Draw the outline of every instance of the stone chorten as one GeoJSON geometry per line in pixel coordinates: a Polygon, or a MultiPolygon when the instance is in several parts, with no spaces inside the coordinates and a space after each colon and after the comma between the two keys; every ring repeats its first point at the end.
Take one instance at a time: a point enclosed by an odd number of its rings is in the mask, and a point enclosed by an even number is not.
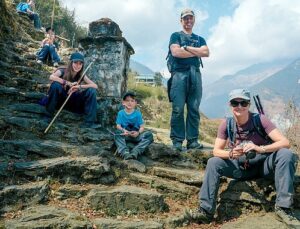
{"type": "Polygon", "coordinates": [[[134,54],[134,50],[124,37],[122,37],[122,32],[117,24],[108,18],[102,18],[89,24],[89,29],[88,36],[80,40],[79,41],[79,49],[84,54],[86,62],[86,67],[92,60],[94,63],[88,71],[87,74],[98,86],[98,90],[100,97],[111,97],[120,98],[123,93],[127,88],[127,74],[129,67],[129,61],[130,55],[134,54]]]}

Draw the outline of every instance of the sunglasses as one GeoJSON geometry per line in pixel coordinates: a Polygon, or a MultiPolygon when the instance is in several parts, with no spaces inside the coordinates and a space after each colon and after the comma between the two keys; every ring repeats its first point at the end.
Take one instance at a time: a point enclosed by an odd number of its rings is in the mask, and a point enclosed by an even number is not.
{"type": "Polygon", "coordinates": [[[239,103],[242,107],[246,107],[251,103],[248,101],[244,101],[246,100],[241,101],[237,101],[233,100],[231,101],[230,102],[231,106],[234,107],[238,107],[239,105],[239,103]]]}

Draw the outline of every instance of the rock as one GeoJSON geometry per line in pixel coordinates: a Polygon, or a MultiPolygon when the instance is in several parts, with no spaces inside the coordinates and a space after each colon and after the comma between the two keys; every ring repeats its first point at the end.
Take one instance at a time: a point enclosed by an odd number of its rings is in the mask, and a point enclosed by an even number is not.
{"type": "Polygon", "coordinates": [[[58,190],[54,192],[54,197],[55,195],[57,199],[62,200],[70,198],[80,198],[87,195],[90,190],[90,188],[78,185],[64,185],[60,187],[59,188],[58,190]]]}
{"type": "Polygon", "coordinates": [[[76,183],[88,182],[92,183],[109,184],[115,182],[114,174],[111,169],[108,163],[105,159],[95,156],[87,158],[85,157],[78,157],[74,158],[66,157],[60,157],[53,159],[48,159],[36,161],[28,162],[17,162],[13,164],[3,163],[0,164],[0,176],[10,176],[11,173],[15,173],[16,175],[29,177],[34,180],[40,177],[45,177],[50,176],[54,178],[57,178],[65,182],[76,183]]]}
{"type": "Polygon", "coordinates": [[[274,214],[275,213],[268,213],[263,215],[249,216],[245,216],[240,218],[233,222],[229,222],[222,226],[221,229],[241,229],[239,228],[248,229],[254,229],[252,228],[259,229],[288,229],[289,227],[283,223],[277,220],[274,214]]]}
{"type": "Polygon", "coordinates": [[[165,193],[165,195],[173,197],[185,198],[193,194],[195,194],[199,192],[199,188],[197,188],[193,186],[189,186],[176,181],[172,181],[160,178],[155,176],[138,174],[139,173],[130,173],[129,175],[129,179],[134,182],[137,183],[144,183],[149,184],[149,188],[154,188],[159,191],[165,193]]]}
{"type": "Polygon", "coordinates": [[[161,177],[169,178],[184,183],[198,186],[202,184],[203,179],[204,175],[204,171],[191,170],[183,169],[177,169],[165,167],[153,167],[152,171],[153,175],[155,175],[161,177]]]}
{"type": "Polygon", "coordinates": [[[138,220],[140,221],[134,220],[136,221],[121,220],[111,219],[101,218],[99,219],[100,218],[93,220],[94,225],[95,225],[100,228],[115,229],[130,229],[137,228],[156,229],[162,229],[164,228],[163,225],[157,222],[151,221],[144,221],[138,220]]]}
{"type": "Polygon", "coordinates": [[[163,221],[166,229],[167,228],[176,228],[184,226],[186,226],[190,223],[188,219],[185,218],[183,214],[175,216],[172,216],[170,217],[164,220],[163,221]]]}
{"type": "Polygon", "coordinates": [[[122,94],[126,89],[126,84],[129,65],[129,56],[134,53],[133,49],[131,46],[122,35],[121,31],[116,23],[106,17],[97,21],[91,22],[89,26],[89,36],[80,40],[79,41],[81,49],[85,57],[86,63],[88,64],[93,61],[95,62],[88,71],[87,73],[93,81],[97,84],[99,89],[98,91],[102,97],[109,97],[120,98],[122,94]]]}
{"type": "Polygon", "coordinates": [[[164,162],[169,161],[166,163],[169,163],[170,158],[180,158],[181,155],[180,152],[175,151],[173,150],[169,147],[163,144],[159,143],[152,143],[148,148],[149,150],[144,154],[153,160],[156,160],[164,162]]]}
{"type": "Polygon", "coordinates": [[[217,207],[218,217],[222,219],[229,219],[238,217],[242,214],[246,214],[251,212],[268,211],[272,211],[274,208],[276,195],[274,187],[273,181],[268,180],[261,178],[262,179],[247,181],[240,181],[232,180],[221,187],[221,191],[219,195],[219,206],[217,207]]]}
{"type": "Polygon", "coordinates": [[[4,154],[14,154],[15,156],[19,155],[19,158],[22,157],[26,158],[32,156],[32,155],[36,156],[36,155],[49,158],[59,157],[62,156],[69,155],[78,151],[78,147],[65,143],[54,141],[48,140],[44,141],[38,140],[0,140],[0,147],[3,151],[4,154]]]}
{"type": "Polygon", "coordinates": [[[126,214],[149,213],[163,212],[168,210],[168,207],[164,201],[163,196],[156,192],[141,188],[132,186],[128,186],[124,185],[126,186],[121,186],[112,188],[108,188],[98,189],[91,190],[87,197],[88,202],[93,209],[105,211],[104,212],[108,215],[126,214]]]}
{"type": "Polygon", "coordinates": [[[124,160],[124,163],[127,165],[128,169],[138,171],[138,172],[145,173],[146,171],[146,167],[143,163],[138,161],[139,160],[124,160]]]}
{"type": "Polygon", "coordinates": [[[54,207],[40,205],[26,209],[26,211],[22,212],[22,216],[13,220],[9,220],[5,222],[5,227],[10,229],[29,228],[35,229],[42,228],[78,228],[76,229],[83,228],[81,229],[88,228],[92,229],[92,223],[90,222],[84,217],[78,214],[62,208],[58,209],[54,207]]]}
{"type": "Polygon", "coordinates": [[[122,37],[122,32],[117,24],[110,19],[108,18],[102,18],[98,20],[90,23],[89,26],[89,36],[95,37],[100,36],[113,36],[122,37]]]}
{"type": "Polygon", "coordinates": [[[50,189],[46,181],[41,182],[31,183],[30,183],[22,185],[17,185],[5,186],[0,192],[0,207],[1,207],[0,211],[3,212],[11,211],[15,209],[19,210],[20,208],[28,206],[39,203],[43,203],[48,200],[48,196],[50,189]]]}

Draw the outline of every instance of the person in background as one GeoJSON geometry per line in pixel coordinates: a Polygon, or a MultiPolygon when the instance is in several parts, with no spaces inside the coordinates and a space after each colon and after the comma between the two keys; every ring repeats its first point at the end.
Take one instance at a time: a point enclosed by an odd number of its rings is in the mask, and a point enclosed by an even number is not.
{"type": "Polygon", "coordinates": [[[126,160],[133,159],[137,159],[139,155],[143,154],[145,150],[153,141],[153,134],[149,131],[145,131],[144,127],[144,123],[141,112],[138,110],[136,110],[137,101],[136,100],[136,93],[128,91],[123,95],[122,100],[122,104],[125,108],[121,110],[118,113],[116,122],[118,131],[115,135],[115,145],[116,143],[118,153],[126,160]],[[130,151],[127,145],[128,142],[131,142],[135,144],[135,147],[130,151]]]}
{"type": "Polygon", "coordinates": [[[84,76],[81,82],[78,82],[81,77],[83,73],[84,67],[84,56],[80,53],[76,52],[71,55],[70,60],[67,67],[59,67],[49,78],[52,82],[48,93],[46,105],[47,116],[51,118],[53,117],[55,110],[59,108],[63,103],[69,94],[72,93],[72,94],[66,105],[66,109],[76,113],[85,114],[85,122],[79,127],[86,128],[98,128],[101,126],[94,123],[96,122],[97,108],[96,91],[98,87],[93,81],[89,79],[87,75],[84,76]]]}
{"type": "Polygon", "coordinates": [[[260,115],[261,125],[266,135],[264,137],[255,126],[253,119],[254,114],[249,111],[251,98],[249,90],[243,89],[236,89],[230,92],[228,101],[236,127],[236,131],[233,133],[235,141],[231,143],[227,124],[227,120],[223,120],[219,127],[213,151],[214,157],[209,159],[206,168],[203,183],[199,195],[200,203],[199,208],[195,211],[187,211],[187,217],[200,223],[208,223],[212,221],[216,206],[216,201],[221,177],[223,176],[240,180],[247,180],[261,177],[275,180],[276,195],[275,212],[278,217],[285,222],[296,222],[299,227],[299,222],[296,218],[292,210],[294,193],[294,188],[293,184],[298,157],[289,149],[290,145],[288,140],[265,115],[260,115]],[[253,158],[248,157],[248,153],[255,153],[253,158]],[[227,142],[229,142],[229,148],[225,149],[227,142]]]}
{"type": "Polygon", "coordinates": [[[26,13],[30,19],[34,21],[34,26],[36,30],[41,30],[41,22],[38,13],[34,12],[35,6],[35,1],[33,0],[27,0],[27,2],[21,2],[17,5],[16,10],[17,8],[17,12],[26,13]]]}
{"type": "Polygon", "coordinates": [[[181,14],[180,20],[182,27],[182,31],[173,33],[170,38],[169,48],[173,62],[171,67],[172,81],[170,89],[170,100],[172,103],[172,112],[170,125],[171,127],[170,137],[173,143],[173,150],[182,151],[182,144],[185,139],[187,140],[187,149],[198,149],[203,148],[202,144],[198,143],[199,133],[200,113],[199,108],[202,96],[202,81],[200,69],[201,57],[209,57],[209,50],[204,39],[200,36],[193,33],[193,28],[195,21],[195,12],[189,9],[184,9],[181,14]],[[187,109],[186,122],[184,119],[184,107],[186,103],[187,109]]]}
{"type": "Polygon", "coordinates": [[[46,36],[44,40],[42,42],[41,47],[42,47],[40,51],[38,52],[37,57],[38,60],[36,61],[39,63],[43,63],[47,58],[50,54],[51,61],[53,62],[53,66],[56,67],[58,66],[58,62],[60,62],[60,58],[57,53],[57,43],[55,43],[55,35],[54,31],[51,27],[47,27],[49,28],[46,28],[46,36]]]}

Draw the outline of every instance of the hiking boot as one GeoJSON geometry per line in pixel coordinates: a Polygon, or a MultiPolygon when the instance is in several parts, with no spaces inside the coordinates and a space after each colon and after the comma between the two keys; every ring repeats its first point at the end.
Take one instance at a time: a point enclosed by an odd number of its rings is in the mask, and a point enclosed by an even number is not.
{"type": "Polygon", "coordinates": [[[54,62],[53,65],[54,67],[58,67],[60,65],[56,62],[54,62]]]}
{"type": "Polygon", "coordinates": [[[139,152],[135,150],[132,150],[130,155],[134,158],[132,159],[137,159],[139,154],[139,152]]]}
{"type": "Polygon", "coordinates": [[[133,159],[133,157],[128,150],[125,150],[123,154],[122,155],[123,159],[126,160],[133,159]]]}
{"type": "Polygon", "coordinates": [[[180,142],[176,142],[178,141],[174,142],[173,143],[172,149],[176,151],[182,151],[182,143],[180,142]]]}
{"type": "Polygon", "coordinates": [[[187,145],[187,149],[202,149],[203,147],[203,145],[199,143],[197,142],[199,141],[191,141],[193,142],[188,142],[187,145]]]}
{"type": "Polygon", "coordinates": [[[276,206],[275,209],[275,213],[278,219],[283,222],[287,224],[292,226],[293,225],[297,226],[296,228],[300,227],[300,222],[299,220],[294,213],[291,208],[285,208],[276,206]]]}
{"type": "Polygon", "coordinates": [[[190,222],[194,222],[199,224],[203,223],[205,224],[209,224],[213,219],[213,215],[206,212],[204,209],[200,208],[201,209],[193,210],[189,209],[185,210],[184,217],[186,219],[190,221],[190,222]]]}

